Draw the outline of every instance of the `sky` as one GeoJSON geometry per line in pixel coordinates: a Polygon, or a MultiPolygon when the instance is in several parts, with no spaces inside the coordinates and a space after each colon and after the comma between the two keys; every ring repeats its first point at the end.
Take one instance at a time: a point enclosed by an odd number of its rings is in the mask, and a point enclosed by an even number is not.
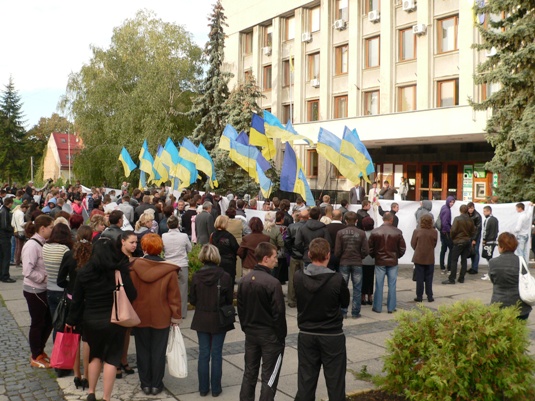
{"type": "Polygon", "coordinates": [[[184,26],[186,30],[192,34],[196,43],[203,48],[207,40],[208,28],[208,17],[216,0],[94,0],[90,2],[59,0],[26,0],[22,1],[0,0],[0,73],[0,91],[4,90],[11,76],[23,103],[22,110],[25,117],[27,129],[33,127],[41,117],[50,117],[57,109],[58,100],[64,94],[70,72],[79,72],[81,67],[91,59],[90,45],[108,49],[111,40],[113,28],[121,26],[125,20],[134,18],[137,11],[144,9],[154,11],[158,18],[184,26]]]}

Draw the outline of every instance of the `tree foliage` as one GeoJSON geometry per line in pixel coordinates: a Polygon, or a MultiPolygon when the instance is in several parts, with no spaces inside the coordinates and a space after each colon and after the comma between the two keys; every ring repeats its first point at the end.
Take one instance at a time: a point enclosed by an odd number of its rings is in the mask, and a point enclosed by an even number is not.
{"type": "Polygon", "coordinates": [[[11,76],[0,99],[0,142],[2,145],[0,148],[0,164],[2,167],[2,179],[6,180],[11,183],[15,179],[23,179],[29,175],[30,164],[27,158],[24,123],[22,109],[22,103],[14,84],[13,78],[11,76]]]}
{"type": "Polygon", "coordinates": [[[122,146],[126,147],[134,159],[138,154],[144,139],[148,140],[151,152],[155,153],[158,144],[163,144],[168,136],[176,141],[193,130],[195,124],[185,114],[191,107],[191,97],[202,70],[201,50],[193,41],[191,36],[183,27],[157,19],[152,12],[139,11],[133,19],[127,20],[119,27],[114,29],[110,47],[106,49],[91,47],[93,57],[80,71],[69,78],[66,94],[61,102],[61,107],[72,114],[77,129],[84,142],[84,148],[74,161],[74,170],[77,177],[88,184],[99,184],[105,180],[111,185],[119,183],[123,178],[122,168],[117,160],[122,146]]]}
{"type": "Polygon", "coordinates": [[[209,40],[205,46],[204,55],[208,60],[208,69],[205,76],[200,85],[199,91],[200,95],[193,100],[193,107],[188,116],[200,120],[193,133],[193,139],[195,143],[202,143],[210,153],[213,151],[224,128],[227,114],[224,105],[229,96],[228,83],[233,74],[223,71],[224,51],[224,44],[225,38],[224,27],[228,26],[225,21],[224,10],[220,0],[218,0],[214,7],[213,11],[209,18],[210,22],[209,27],[209,40]]]}
{"type": "Polygon", "coordinates": [[[480,103],[471,103],[475,110],[492,110],[492,115],[486,126],[487,140],[495,149],[495,154],[492,160],[486,164],[486,168],[500,174],[500,184],[495,190],[501,201],[509,202],[535,199],[535,93],[533,89],[535,85],[535,8],[534,1],[502,0],[488,0],[476,3],[474,10],[479,17],[487,19],[486,24],[476,24],[483,42],[473,45],[477,49],[495,55],[487,57],[486,61],[479,65],[475,79],[475,84],[486,85],[487,91],[493,85],[499,84],[501,88],[493,93],[480,103]]]}

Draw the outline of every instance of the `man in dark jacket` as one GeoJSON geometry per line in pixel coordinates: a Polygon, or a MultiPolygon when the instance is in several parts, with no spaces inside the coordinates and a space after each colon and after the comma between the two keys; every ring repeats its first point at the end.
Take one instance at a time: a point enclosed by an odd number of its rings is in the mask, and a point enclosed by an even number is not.
{"type": "Polygon", "coordinates": [[[310,262],[308,255],[308,249],[311,241],[316,238],[323,238],[329,241],[330,237],[325,224],[319,221],[321,214],[321,210],[317,207],[312,207],[309,212],[309,219],[297,233],[295,241],[295,246],[303,255],[303,260],[304,266],[308,265],[310,262]]]}
{"type": "Polygon", "coordinates": [[[437,222],[437,227],[440,232],[441,247],[440,256],[440,266],[442,274],[446,274],[445,255],[448,250],[447,271],[450,271],[451,267],[452,255],[452,251],[453,245],[450,234],[451,228],[451,208],[455,202],[455,198],[452,196],[448,196],[445,205],[443,205],[440,211],[438,219],[441,222],[437,222]]]}
{"type": "Polygon", "coordinates": [[[7,283],[13,283],[17,281],[11,278],[9,270],[11,257],[11,240],[13,236],[14,230],[11,223],[12,221],[12,217],[10,209],[13,204],[13,196],[8,198],[4,198],[3,204],[0,208],[0,281],[7,283]]]}
{"type": "Polygon", "coordinates": [[[123,212],[120,210],[113,210],[109,216],[109,220],[110,226],[103,231],[100,238],[109,238],[116,242],[119,237],[120,237],[122,233],[123,219],[123,212]]]}
{"type": "Polygon", "coordinates": [[[369,254],[375,258],[375,269],[376,283],[372,310],[378,313],[382,312],[384,279],[386,274],[388,281],[387,309],[388,313],[393,313],[396,309],[396,288],[398,269],[398,259],[404,255],[406,250],[406,245],[403,236],[402,231],[393,226],[393,215],[388,212],[383,215],[383,225],[373,230],[368,241],[369,247],[369,254]]]}
{"type": "Polygon", "coordinates": [[[255,390],[260,364],[262,362],[260,401],[269,401],[274,400],[276,392],[284,350],[287,329],[284,298],[281,285],[278,279],[272,276],[272,271],[277,263],[277,250],[275,246],[267,242],[261,242],[255,250],[255,257],[258,263],[250,274],[243,277],[239,285],[237,301],[239,318],[241,327],[245,334],[245,368],[240,393],[240,401],[255,401],[255,390]]]}
{"type": "MultiPolygon", "coordinates": [[[[347,227],[337,232],[336,237],[335,254],[340,262],[340,271],[347,284],[351,276],[353,288],[353,297],[351,314],[352,318],[360,318],[361,302],[362,276],[362,260],[369,254],[368,243],[365,232],[355,227],[356,213],[351,211],[346,214],[347,227]]],[[[347,316],[347,307],[341,310],[345,318],[347,316]]]]}
{"type": "Polygon", "coordinates": [[[295,401],[307,401],[316,399],[315,394],[319,374],[322,364],[328,393],[329,400],[345,400],[346,349],[341,308],[347,308],[349,304],[349,293],[346,282],[341,275],[328,268],[330,249],[328,241],[322,238],[316,238],[310,244],[308,253],[312,263],[295,274],[295,287],[297,296],[298,320],[299,333],[298,338],[298,389],[295,401]]]}
{"type": "MultiPolygon", "coordinates": [[[[333,250],[335,249],[335,245],[336,237],[338,232],[347,226],[342,222],[343,216],[342,212],[338,209],[339,210],[333,210],[332,215],[332,219],[331,223],[327,224],[326,227],[329,234],[330,239],[329,241],[330,249],[333,250]]],[[[328,267],[338,272],[340,264],[339,259],[334,252],[331,252],[331,256],[328,267]]],[[[355,216],[356,219],[356,213],[355,216]]]]}
{"type": "Polygon", "coordinates": [[[448,279],[442,282],[442,284],[455,284],[457,269],[457,264],[459,256],[461,257],[461,269],[458,280],[459,283],[464,283],[464,278],[467,268],[467,259],[470,253],[471,245],[473,239],[476,231],[473,221],[468,215],[468,209],[467,205],[461,205],[460,210],[459,208],[461,214],[454,219],[451,229],[451,239],[453,243],[451,266],[451,272],[448,279]]]}
{"type": "Polygon", "coordinates": [[[356,213],[357,222],[356,226],[360,229],[363,230],[362,221],[365,217],[372,217],[369,215],[369,211],[371,207],[371,203],[367,200],[363,200],[362,203],[361,209],[359,209],[356,213]]]}
{"type": "Polygon", "coordinates": [[[475,233],[472,239],[471,245],[474,250],[471,257],[471,269],[468,270],[468,274],[478,274],[479,259],[480,261],[479,248],[481,239],[482,229],[482,219],[480,214],[475,210],[475,206],[473,202],[469,202],[467,205],[468,209],[468,215],[472,220],[474,224],[475,228],[475,233]]]}
{"type": "Polygon", "coordinates": [[[158,214],[159,214],[156,208],[151,202],[151,200],[150,195],[144,195],[142,199],[144,200],[135,208],[135,210],[134,217],[135,221],[134,223],[131,222],[132,225],[136,225],[135,224],[139,219],[142,214],[148,209],[153,209],[155,213],[155,220],[158,221],[158,214]]]}
{"type": "Polygon", "coordinates": [[[299,212],[298,218],[299,220],[289,225],[286,232],[286,238],[284,239],[285,247],[290,255],[290,261],[288,275],[288,289],[287,298],[289,307],[294,308],[296,307],[296,300],[293,282],[295,272],[303,268],[303,256],[301,252],[295,245],[295,240],[297,233],[309,218],[309,212],[306,208],[299,212]]]}
{"type": "Polygon", "coordinates": [[[485,217],[483,224],[482,245],[483,243],[482,257],[488,260],[492,259],[495,246],[497,245],[497,240],[499,229],[499,223],[497,219],[492,215],[492,207],[488,205],[483,208],[483,213],[485,217]]]}
{"type": "Polygon", "coordinates": [[[201,213],[197,215],[195,222],[196,233],[197,239],[197,243],[203,245],[208,244],[210,239],[210,235],[215,231],[214,224],[215,220],[211,212],[212,210],[212,203],[208,201],[205,201],[202,207],[203,209],[201,213]]]}
{"type": "MultiPolygon", "coordinates": [[[[392,202],[390,206],[390,211],[389,211],[393,216],[393,225],[394,227],[398,227],[399,222],[399,218],[395,215],[399,210],[399,204],[395,202],[392,202]]],[[[380,201],[377,201],[378,209],[380,215],[382,216],[386,213],[382,208],[379,202],[380,201]]]]}

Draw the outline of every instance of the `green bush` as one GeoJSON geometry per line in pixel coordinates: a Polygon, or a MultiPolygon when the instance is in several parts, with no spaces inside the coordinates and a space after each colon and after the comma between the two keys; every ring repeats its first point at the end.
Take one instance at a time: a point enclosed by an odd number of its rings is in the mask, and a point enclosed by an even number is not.
{"type": "Polygon", "coordinates": [[[388,341],[383,370],[387,373],[380,386],[388,392],[405,395],[409,400],[515,400],[535,400],[535,359],[526,352],[530,343],[526,323],[516,319],[519,311],[513,307],[500,309],[499,304],[485,305],[478,301],[467,301],[440,307],[437,313],[420,306],[418,310],[400,312],[396,320],[399,324],[388,341]]]}
{"type": "Polygon", "coordinates": [[[199,244],[195,244],[192,248],[188,255],[188,278],[189,286],[191,286],[191,281],[194,273],[198,271],[199,269],[203,267],[203,263],[199,260],[198,256],[200,251],[203,247],[199,244]]]}

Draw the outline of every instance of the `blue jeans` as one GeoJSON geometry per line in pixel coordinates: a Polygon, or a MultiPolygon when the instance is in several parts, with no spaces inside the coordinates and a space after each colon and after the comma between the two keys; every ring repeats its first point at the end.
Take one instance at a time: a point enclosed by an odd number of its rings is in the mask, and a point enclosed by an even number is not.
{"type": "Polygon", "coordinates": [[[387,278],[388,290],[387,303],[387,309],[389,313],[395,310],[397,301],[396,296],[396,287],[398,271],[398,266],[379,266],[375,265],[375,271],[376,283],[373,302],[373,309],[381,313],[382,309],[384,280],[386,274],[387,278]]]}
{"type": "Polygon", "coordinates": [[[480,258],[480,251],[479,253],[480,247],[480,238],[478,238],[477,240],[476,238],[476,243],[474,246],[475,253],[474,256],[471,257],[471,269],[476,271],[477,273],[478,271],[479,264],[480,258]]]}
{"type": "Polygon", "coordinates": [[[13,264],[14,264],[15,260],[14,259],[15,254],[16,244],[15,236],[12,236],[11,239],[11,254],[10,263],[13,264]]]}
{"type": "Polygon", "coordinates": [[[441,232],[440,235],[441,244],[440,257],[440,268],[443,270],[450,270],[451,266],[451,256],[453,245],[450,235],[450,233],[445,233],[441,232]],[[447,266],[445,263],[445,256],[447,250],[448,251],[447,266]]]}
{"type": "Polygon", "coordinates": [[[226,332],[215,334],[197,331],[199,346],[198,374],[199,386],[199,392],[204,393],[209,392],[211,384],[211,387],[212,394],[219,394],[222,390],[221,382],[222,374],[222,350],[226,332]],[[210,357],[211,359],[211,373],[210,370],[210,357]]]}
{"type": "MultiPolygon", "coordinates": [[[[362,266],[358,266],[352,265],[348,266],[344,266],[340,265],[340,272],[347,284],[349,281],[349,277],[351,276],[353,288],[352,311],[351,313],[353,317],[360,315],[361,305],[362,274],[362,266]]],[[[342,308],[342,313],[347,316],[347,308],[342,308]]]]}
{"type": "Polygon", "coordinates": [[[527,235],[517,235],[516,237],[518,241],[518,245],[516,250],[515,253],[516,255],[524,257],[526,263],[529,263],[530,252],[529,243],[529,236],[527,235]]]}

